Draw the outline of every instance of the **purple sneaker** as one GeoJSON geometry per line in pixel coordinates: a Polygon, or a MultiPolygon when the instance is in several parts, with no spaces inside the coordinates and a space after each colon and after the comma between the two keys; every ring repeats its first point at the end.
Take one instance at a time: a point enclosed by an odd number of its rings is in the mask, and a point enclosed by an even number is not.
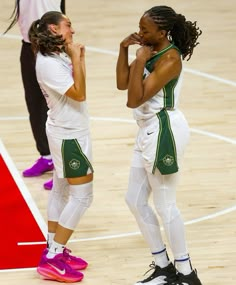
{"type": "Polygon", "coordinates": [[[66,282],[70,283],[74,282],[78,282],[82,280],[84,276],[82,273],[73,269],[67,264],[65,262],[63,258],[63,252],[62,254],[58,254],[53,258],[47,258],[46,255],[46,250],[44,250],[39,264],[37,268],[37,272],[45,279],[53,280],[61,282],[66,282]]]}
{"type": "Polygon", "coordinates": [[[23,172],[23,176],[26,177],[30,177],[39,176],[48,171],[52,171],[54,168],[53,161],[50,159],[45,159],[42,157],[40,157],[32,167],[27,169],[24,171],[23,172]]]}
{"type": "Polygon", "coordinates": [[[53,179],[52,179],[48,181],[43,184],[44,189],[47,190],[51,190],[53,186],[53,179]]]}

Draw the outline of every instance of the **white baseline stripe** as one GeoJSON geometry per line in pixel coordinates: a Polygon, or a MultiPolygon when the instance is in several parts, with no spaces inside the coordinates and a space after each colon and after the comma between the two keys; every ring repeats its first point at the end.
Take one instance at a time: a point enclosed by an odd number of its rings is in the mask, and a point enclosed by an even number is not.
{"type": "Polygon", "coordinates": [[[9,272],[7,273],[12,272],[20,272],[24,271],[22,272],[29,271],[35,271],[36,270],[36,266],[35,268],[26,268],[12,269],[2,269],[4,270],[0,269],[0,274],[3,273],[9,272]]]}

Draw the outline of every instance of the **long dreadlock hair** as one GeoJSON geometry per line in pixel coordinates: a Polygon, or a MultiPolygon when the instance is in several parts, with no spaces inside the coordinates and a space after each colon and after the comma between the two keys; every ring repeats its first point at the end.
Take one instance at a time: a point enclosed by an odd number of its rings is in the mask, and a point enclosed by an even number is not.
{"type": "Polygon", "coordinates": [[[167,31],[168,39],[172,42],[178,47],[182,54],[183,60],[188,56],[187,60],[189,60],[193,53],[193,49],[200,43],[197,42],[198,38],[203,32],[197,26],[197,22],[187,21],[185,17],[181,14],[177,14],[171,7],[166,6],[155,6],[145,12],[144,15],[148,15],[158,26],[159,29],[167,31]]]}

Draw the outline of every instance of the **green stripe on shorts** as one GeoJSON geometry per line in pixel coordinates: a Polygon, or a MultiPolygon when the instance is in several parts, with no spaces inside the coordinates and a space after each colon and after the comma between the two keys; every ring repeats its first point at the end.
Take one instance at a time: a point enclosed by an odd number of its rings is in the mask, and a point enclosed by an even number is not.
{"type": "Polygon", "coordinates": [[[169,119],[169,115],[165,109],[162,109],[157,115],[159,122],[160,129],[159,132],[157,144],[156,155],[152,172],[154,174],[156,168],[158,168],[162,175],[170,174],[174,173],[178,171],[176,148],[174,137],[171,128],[169,119]]]}
{"type": "Polygon", "coordinates": [[[67,178],[72,178],[86,176],[88,173],[89,168],[93,173],[93,169],[91,164],[86,156],[83,152],[77,140],[75,139],[65,139],[67,140],[63,140],[61,149],[63,161],[63,165],[64,177],[67,178]]]}

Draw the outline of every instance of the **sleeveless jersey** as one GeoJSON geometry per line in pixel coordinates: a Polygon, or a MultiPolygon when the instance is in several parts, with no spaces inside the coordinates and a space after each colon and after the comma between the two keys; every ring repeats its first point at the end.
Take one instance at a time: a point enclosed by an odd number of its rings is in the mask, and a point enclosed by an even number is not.
{"type": "MultiPolygon", "coordinates": [[[[146,120],[151,118],[155,116],[160,110],[164,108],[169,109],[176,109],[178,105],[179,96],[182,82],[182,70],[178,78],[176,78],[167,83],[162,89],[151,98],[140,106],[133,110],[133,115],[135,120],[146,120]]],[[[164,53],[173,48],[179,50],[173,43],[161,51],[156,54],[151,58],[147,61],[144,70],[143,79],[149,76],[152,71],[153,71],[155,62],[161,57],[164,53]]]]}

